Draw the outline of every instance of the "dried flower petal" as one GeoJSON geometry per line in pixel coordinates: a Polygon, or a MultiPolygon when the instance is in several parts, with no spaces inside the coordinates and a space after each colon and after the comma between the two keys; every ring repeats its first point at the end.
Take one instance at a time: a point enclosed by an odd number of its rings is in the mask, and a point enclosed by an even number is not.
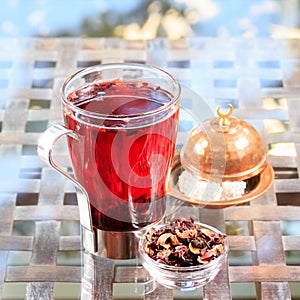
{"type": "Polygon", "coordinates": [[[165,248],[170,248],[171,246],[171,239],[170,239],[173,234],[171,233],[165,233],[160,236],[159,237],[157,241],[158,245],[163,246],[165,248]],[[167,241],[169,238],[169,244],[167,241]]]}
{"type": "Polygon", "coordinates": [[[217,233],[207,228],[202,228],[199,224],[195,224],[193,219],[191,217],[190,220],[182,219],[178,219],[163,227],[153,228],[148,231],[146,235],[146,239],[147,241],[144,247],[145,253],[149,255],[149,257],[161,263],[178,267],[190,266],[207,264],[207,263],[221,255],[225,251],[224,244],[225,235],[217,233]]]}
{"type": "Polygon", "coordinates": [[[195,247],[191,244],[193,243],[189,243],[189,249],[192,253],[196,254],[200,254],[201,252],[201,248],[195,247]]]}

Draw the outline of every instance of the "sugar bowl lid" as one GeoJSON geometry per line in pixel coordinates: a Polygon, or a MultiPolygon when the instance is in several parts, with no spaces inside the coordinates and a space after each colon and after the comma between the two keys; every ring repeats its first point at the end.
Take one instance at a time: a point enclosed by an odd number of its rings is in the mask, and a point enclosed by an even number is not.
{"type": "Polygon", "coordinates": [[[254,127],[244,120],[233,117],[231,115],[233,111],[233,106],[229,105],[227,112],[222,112],[219,106],[217,110],[217,117],[204,121],[193,129],[190,133],[180,153],[180,158],[182,167],[194,175],[206,180],[225,181],[240,181],[248,179],[257,175],[264,169],[267,163],[267,152],[263,141],[259,133],[254,127]]]}

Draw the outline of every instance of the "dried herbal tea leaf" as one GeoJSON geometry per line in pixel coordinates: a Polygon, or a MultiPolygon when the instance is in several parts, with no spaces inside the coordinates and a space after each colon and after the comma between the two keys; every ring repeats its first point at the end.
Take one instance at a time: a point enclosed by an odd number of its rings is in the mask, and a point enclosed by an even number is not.
{"type": "Polygon", "coordinates": [[[146,242],[144,246],[145,253],[147,253],[149,257],[161,263],[178,267],[183,267],[199,265],[203,265],[208,263],[219,256],[225,251],[224,244],[225,235],[217,233],[207,228],[202,228],[199,224],[195,224],[193,218],[188,219],[178,219],[163,227],[150,229],[146,235],[146,242]]]}

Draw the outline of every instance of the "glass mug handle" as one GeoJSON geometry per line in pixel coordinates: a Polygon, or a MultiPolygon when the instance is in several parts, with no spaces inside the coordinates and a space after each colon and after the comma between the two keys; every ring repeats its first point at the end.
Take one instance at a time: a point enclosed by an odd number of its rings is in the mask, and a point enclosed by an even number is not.
{"type": "Polygon", "coordinates": [[[80,183],[72,176],[66,172],[61,168],[54,162],[52,154],[53,148],[56,143],[60,138],[64,136],[68,136],[72,138],[77,139],[76,135],[73,131],[68,129],[62,125],[56,124],[49,127],[41,136],[38,142],[38,146],[37,151],[38,155],[45,163],[59,172],[73,182],[75,186],[77,193],[77,198],[78,206],[79,210],[80,222],[83,227],[83,245],[86,250],[91,253],[97,253],[97,246],[95,231],[93,230],[91,212],[90,208],[89,197],[86,191],[80,183]]]}

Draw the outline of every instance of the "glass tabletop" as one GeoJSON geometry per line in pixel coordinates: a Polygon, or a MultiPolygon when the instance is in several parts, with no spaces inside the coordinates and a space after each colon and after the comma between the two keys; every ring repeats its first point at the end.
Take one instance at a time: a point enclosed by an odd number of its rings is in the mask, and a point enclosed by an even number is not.
{"type": "MultiPolygon", "coordinates": [[[[156,39],[149,41],[126,41],[121,39],[99,38],[32,38],[28,39],[1,39],[0,48],[0,273],[0,293],[2,299],[185,299],[300,299],[299,225],[300,221],[299,154],[299,60],[299,40],[194,38],[175,41],[164,39],[156,39]],[[183,88],[177,148],[179,152],[192,127],[205,119],[214,116],[217,106],[226,107],[229,103],[234,106],[234,116],[247,120],[260,132],[268,149],[269,160],[275,172],[275,179],[270,189],[257,198],[243,204],[219,209],[212,209],[189,203],[169,197],[166,220],[186,216],[214,226],[227,233],[230,247],[228,264],[211,283],[200,289],[190,292],[182,292],[158,286],[154,293],[144,294],[152,283],[148,273],[140,265],[139,260],[106,260],[91,256],[82,250],[79,217],[75,190],[73,184],[44,164],[36,154],[38,140],[42,132],[50,125],[62,121],[59,93],[60,86],[67,76],[84,67],[100,63],[125,61],[148,63],[166,69],[179,80],[183,88]]],[[[55,149],[55,158],[67,171],[72,171],[65,142],[61,141],[55,149]]]]}

